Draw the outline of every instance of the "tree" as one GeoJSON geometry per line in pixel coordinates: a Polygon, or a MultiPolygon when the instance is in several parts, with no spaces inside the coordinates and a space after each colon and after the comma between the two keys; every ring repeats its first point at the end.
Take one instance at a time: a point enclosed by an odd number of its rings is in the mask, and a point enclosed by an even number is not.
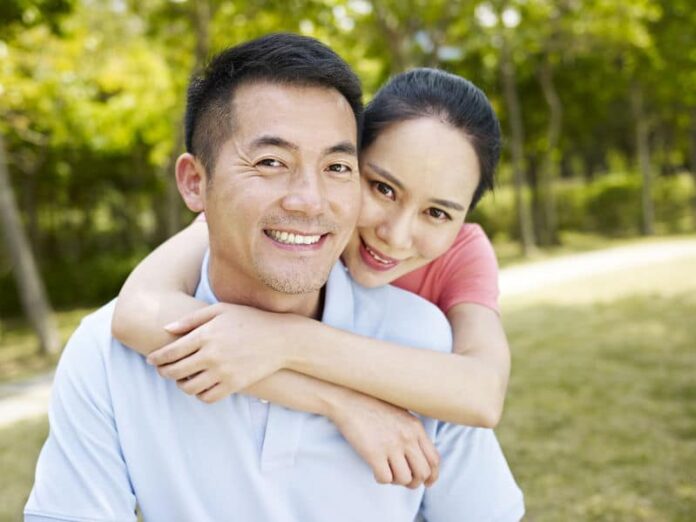
{"type": "Polygon", "coordinates": [[[49,302],[30,247],[23,229],[16,204],[7,166],[6,155],[3,138],[0,133],[0,221],[13,265],[21,300],[25,313],[38,337],[41,351],[45,353],[56,353],[60,348],[60,339],[49,302]]]}

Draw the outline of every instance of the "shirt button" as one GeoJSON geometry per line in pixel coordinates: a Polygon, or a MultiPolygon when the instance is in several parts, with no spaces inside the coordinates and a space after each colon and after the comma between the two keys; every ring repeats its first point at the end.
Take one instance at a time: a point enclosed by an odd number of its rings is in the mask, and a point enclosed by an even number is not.
{"type": "Polygon", "coordinates": [[[269,401],[264,399],[258,399],[259,402],[263,404],[268,404],[269,401]]]}

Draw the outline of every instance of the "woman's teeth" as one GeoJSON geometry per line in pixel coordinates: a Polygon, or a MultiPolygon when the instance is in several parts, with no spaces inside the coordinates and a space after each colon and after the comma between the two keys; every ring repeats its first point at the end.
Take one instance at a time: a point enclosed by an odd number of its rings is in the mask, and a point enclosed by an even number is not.
{"type": "Polygon", "coordinates": [[[273,239],[281,243],[297,245],[309,245],[317,243],[320,239],[322,235],[303,235],[285,232],[286,231],[267,230],[266,234],[273,239]]]}
{"type": "Polygon", "coordinates": [[[389,265],[389,264],[393,264],[393,261],[387,260],[383,258],[382,258],[372,250],[369,246],[365,245],[365,247],[369,254],[376,260],[382,264],[389,265]]]}

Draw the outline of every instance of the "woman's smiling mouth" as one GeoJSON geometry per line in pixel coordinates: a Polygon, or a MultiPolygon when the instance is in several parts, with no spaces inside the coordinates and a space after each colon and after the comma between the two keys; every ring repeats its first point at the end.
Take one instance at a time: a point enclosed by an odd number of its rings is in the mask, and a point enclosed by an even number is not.
{"type": "Polygon", "coordinates": [[[394,259],[386,256],[366,243],[361,236],[359,250],[362,260],[371,268],[380,271],[385,271],[390,270],[397,266],[400,262],[400,260],[394,259]]]}

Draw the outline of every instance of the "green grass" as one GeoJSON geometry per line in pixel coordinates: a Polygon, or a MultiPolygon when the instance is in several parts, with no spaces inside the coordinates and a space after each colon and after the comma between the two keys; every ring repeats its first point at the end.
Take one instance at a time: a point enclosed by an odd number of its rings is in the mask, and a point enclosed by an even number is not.
{"type": "Polygon", "coordinates": [[[38,454],[48,432],[48,424],[45,418],[34,420],[19,423],[10,428],[0,429],[0,468],[2,472],[0,479],[0,522],[21,520],[21,514],[33,483],[35,465],[38,454]]]}
{"type": "MultiPolygon", "coordinates": [[[[10,319],[0,319],[0,383],[4,383],[33,376],[47,371],[53,368],[58,358],[58,354],[46,356],[40,353],[38,342],[31,329],[25,320],[17,318],[10,319]]],[[[68,311],[60,311],[55,314],[61,338],[64,345],[83,317],[93,310],[91,309],[77,309],[68,311]]]]}
{"type": "Polygon", "coordinates": [[[504,421],[497,431],[515,475],[525,492],[530,520],[537,522],[566,520],[611,521],[692,521],[696,519],[696,326],[696,298],[690,293],[669,297],[639,295],[608,303],[577,306],[541,304],[525,309],[519,308],[506,315],[505,323],[513,348],[513,368],[504,421]]]}

